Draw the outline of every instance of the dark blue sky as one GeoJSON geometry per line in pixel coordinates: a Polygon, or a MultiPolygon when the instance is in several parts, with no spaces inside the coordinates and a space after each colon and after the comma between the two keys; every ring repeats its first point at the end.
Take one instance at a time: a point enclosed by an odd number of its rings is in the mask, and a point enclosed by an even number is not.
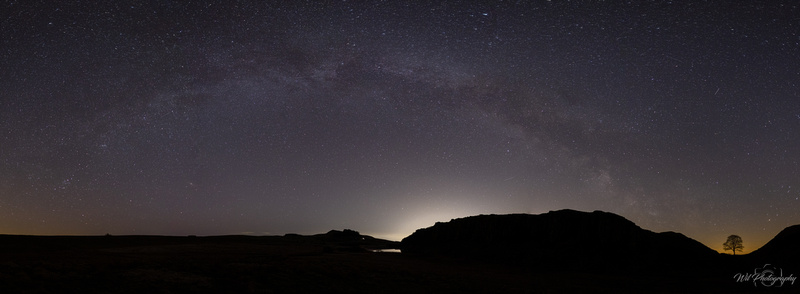
{"type": "Polygon", "coordinates": [[[351,2],[171,1],[118,1],[103,4],[54,1],[10,1],[1,5],[0,22],[0,234],[155,234],[186,235],[316,233],[345,228],[397,240],[422,227],[453,218],[488,213],[540,213],[564,208],[615,212],[652,231],[679,231],[719,251],[728,234],[740,234],[750,252],[787,226],[800,223],[800,94],[800,10],[794,1],[737,4],[726,1],[553,1],[474,3],[351,2]]]}

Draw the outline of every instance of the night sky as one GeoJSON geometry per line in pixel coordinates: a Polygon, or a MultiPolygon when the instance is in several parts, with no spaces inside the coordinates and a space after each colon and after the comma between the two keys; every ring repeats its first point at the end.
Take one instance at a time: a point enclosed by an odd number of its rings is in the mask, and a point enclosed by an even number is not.
{"type": "Polygon", "coordinates": [[[478,214],[539,213],[562,209],[615,212],[654,232],[677,231],[720,251],[728,234],[741,235],[747,253],[759,247],[785,227],[800,223],[800,5],[793,1],[503,1],[453,1],[422,4],[412,1],[313,1],[3,1],[0,10],[0,234],[74,235],[123,234],[195,235],[317,233],[346,228],[395,241],[436,222],[478,214]]]}

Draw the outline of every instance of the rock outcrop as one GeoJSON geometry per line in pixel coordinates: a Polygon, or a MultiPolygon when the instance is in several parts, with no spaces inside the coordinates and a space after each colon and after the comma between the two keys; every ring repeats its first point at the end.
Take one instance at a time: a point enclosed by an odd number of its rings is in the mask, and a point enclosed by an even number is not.
{"type": "Polygon", "coordinates": [[[570,210],[560,210],[538,215],[522,214],[496,215],[482,215],[456,219],[419,230],[402,240],[401,245],[403,254],[452,257],[515,264],[533,267],[584,270],[613,269],[622,270],[647,270],[673,269],[681,267],[695,267],[700,263],[711,263],[719,254],[702,244],[681,234],[672,232],[658,233],[642,229],[630,221],[616,214],[598,211],[589,213],[570,210]]]}

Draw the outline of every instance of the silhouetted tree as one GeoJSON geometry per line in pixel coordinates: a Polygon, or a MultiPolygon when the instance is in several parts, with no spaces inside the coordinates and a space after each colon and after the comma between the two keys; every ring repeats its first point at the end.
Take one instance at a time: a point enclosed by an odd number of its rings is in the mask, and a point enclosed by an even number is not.
{"type": "Polygon", "coordinates": [[[734,255],[737,250],[741,252],[742,251],[744,247],[742,244],[743,243],[742,238],[737,235],[730,235],[727,239],[727,240],[723,245],[723,250],[732,250],[734,255]]]}

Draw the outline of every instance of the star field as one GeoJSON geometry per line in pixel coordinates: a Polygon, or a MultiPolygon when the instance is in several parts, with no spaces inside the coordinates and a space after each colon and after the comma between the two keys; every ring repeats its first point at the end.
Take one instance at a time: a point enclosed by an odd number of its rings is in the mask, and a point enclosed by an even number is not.
{"type": "Polygon", "coordinates": [[[790,0],[740,4],[723,1],[570,2],[556,1],[473,3],[334,2],[250,1],[63,3],[52,1],[12,1],[2,4],[0,20],[0,234],[148,234],[189,235],[315,233],[347,228],[396,241],[417,229],[454,218],[489,213],[540,213],[564,208],[615,212],[652,231],[678,231],[719,251],[728,234],[742,235],[747,252],[764,244],[784,227],[800,223],[800,102],[800,8],[790,0]]]}

